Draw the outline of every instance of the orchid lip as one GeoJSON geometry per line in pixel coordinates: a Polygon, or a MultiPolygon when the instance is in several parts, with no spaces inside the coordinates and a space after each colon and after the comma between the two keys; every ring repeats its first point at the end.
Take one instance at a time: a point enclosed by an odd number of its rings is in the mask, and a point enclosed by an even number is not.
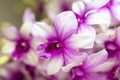
{"type": "Polygon", "coordinates": [[[119,51],[119,47],[115,41],[114,40],[112,41],[107,41],[104,43],[105,47],[105,48],[109,54],[109,57],[112,56],[118,55],[117,54],[119,51]]]}

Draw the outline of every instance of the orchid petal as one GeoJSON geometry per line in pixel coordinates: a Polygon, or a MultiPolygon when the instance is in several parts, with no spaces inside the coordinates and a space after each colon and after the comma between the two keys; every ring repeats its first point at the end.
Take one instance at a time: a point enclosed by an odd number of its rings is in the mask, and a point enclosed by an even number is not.
{"type": "Polygon", "coordinates": [[[120,9],[119,11],[120,7],[120,4],[116,5],[115,5],[111,7],[114,17],[118,20],[120,20],[120,9]]]}
{"type": "Polygon", "coordinates": [[[85,59],[86,59],[87,55],[88,54],[84,53],[80,52],[82,53],[71,50],[68,49],[68,51],[66,48],[65,52],[65,56],[64,54],[65,58],[65,63],[66,65],[62,67],[62,70],[65,72],[67,72],[71,70],[71,68],[72,68],[81,64],[82,64],[85,59]]]}
{"type": "Polygon", "coordinates": [[[57,18],[56,16],[54,23],[55,21],[55,26],[56,32],[58,35],[58,37],[62,37],[60,38],[64,37],[64,39],[67,33],[68,35],[75,31],[77,28],[77,21],[75,16],[73,12],[69,11],[64,11],[66,12],[63,12],[57,15],[57,18]]]}
{"type": "Polygon", "coordinates": [[[116,62],[111,60],[109,60],[97,66],[90,70],[92,72],[105,72],[109,71],[114,67],[116,62]]]}
{"type": "Polygon", "coordinates": [[[30,37],[30,30],[32,26],[33,28],[33,24],[26,22],[27,23],[23,23],[20,29],[20,32],[23,37],[30,37]]]}
{"type": "Polygon", "coordinates": [[[114,37],[115,33],[116,32],[112,29],[108,29],[108,30],[102,33],[97,34],[96,39],[95,40],[97,44],[102,45],[103,45],[104,41],[108,39],[108,37],[114,37]]]}
{"type": "Polygon", "coordinates": [[[24,13],[23,18],[23,23],[26,22],[34,22],[35,16],[32,12],[30,8],[27,8],[24,13]]]}
{"type": "Polygon", "coordinates": [[[116,30],[115,34],[116,44],[117,42],[119,46],[120,44],[119,45],[120,42],[120,28],[119,26],[116,30]]]}
{"type": "Polygon", "coordinates": [[[35,20],[35,17],[31,10],[28,8],[25,10],[25,12],[23,16],[23,23],[20,29],[20,33],[24,36],[27,37],[31,36],[30,35],[31,26],[32,28],[35,20]]]}
{"type": "Polygon", "coordinates": [[[13,40],[11,41],[16,40],[20,37],[20,36],[18,31],[16,27],[12,26],[7,27],[3,28],[1,32],[2,32],[3,37],[4,37],[9,40],[13,40]]]}
{"type": "Polygon", "coordinates": [[[52,31],[52,27],[49,25],[43,22],[36,22],[32,28],[31,27],[32,35],[35,36],[39,36],[45,38],[49,35],[53,33],[52,31]]]}
{"type": "Polygon", "coordinates": [[[22,59],[23,61],[30,65],[36,65],[37,64],[39,59],[38,56],[34,51],[31,50],[27,53],[30,53],[23,58],[22,59]]]}
{"type": "Polygon", "coordinates": [[[48,75],[52,75],[57,73],[59,71],[63,64],[63,59],[61,58],[64,58],[60,55],[53,57],[50,61],[48,65],[47,72],[48,75]]]}
{"type": "Polygon", "coordinates": [[[88,24],[93,25],[99,25],[102,30],[104,31],[109,27],[111,23],[111,19],[109,11],[106,9],[101,9],[103,10],[96,11],[88,16],[87,20],[86,20],[88,24]]]}
{"type": "Polygon", "coordinates": [[[88,8],[98,8],[102,7],[108,3],[110,1],[108,0],[93,0],[88,3],[87,4],[88,8]]]}
{"type": "Polygon", "coordinates": [[[15,45],[16,47],[15,43],[10,42],[8,43],[2,47],[1,52],[7,54],[12,54],[12,53],[15,49],[15,45]]]}
{"type": "Polygon", "coordinates": [[[37,37],[32,38],[30,42],[31,44],[32,49],[36,50],[40,44],[43,44],[47,42],[46,39],[39,37],[35,36],[37,37]]]}
{"type": "Polygon", "coordinates": [[[72,10],[77,13],[79,14],[83,12],[85,10],[85,6],[83,2],[81,1],[75,1],[72,5],[72,10]]]}
{"type": "Polygon", "coordinates": [[[85,63],[84,67],[90,70],[92,68],[93,68],[98,65],[102,63],[107,59],[108,55],[109,54],[105,51],[107,50],[103,50],[99,51],[98,53],[96,53],[89,55],[87,59],[86,58],[84,65],[85,63]]]}
{"type": "Polygon", "coordinates": [[[93,47],[95,39],[96,33],[94,29],[95,28],[93,28],[90,26],[84,24],[82,25],[81,26],[78,32],[79,33],[74,34],[69,38],[66,40],[66,44],[70,47],[74,49],[85,48],[83,49],[92,48],[93,47]]]}

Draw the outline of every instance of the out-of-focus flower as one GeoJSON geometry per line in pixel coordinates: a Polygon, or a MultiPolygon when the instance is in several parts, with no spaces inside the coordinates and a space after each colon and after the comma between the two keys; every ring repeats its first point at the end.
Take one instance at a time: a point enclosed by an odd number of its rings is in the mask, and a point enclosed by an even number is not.
{"type": "MultiPolygon", "coordinates": [[[[29,59],[33,59],[34,58],[33,62],[34,61],[37,61],[37,56],[35,56],[35,45],[33,41],[35,41],[33,37],[30,32],[30,28],[33,27],[34,19],[34,15],[29,8],[27,9],[26,10],[23,17],[23,23],[21,29],[20,27],[20,31],[18,31],[16,27],[12,26],[10,26],[3,28],[1,32],[2,32],[3,37],[7,39],[7,40],[10,42],[6,44],[2,49],[2,53],[9,53],[11,54],[12,52],[12,58],[14,59],[18,59],[24,57],[22,56],[26,56],[29,60],[29,61],[33,61],[29,59]]],[[[26,59],[25,61],[27,61],[26,59]]]]}
{"type": "Polygon", "coordinates": [[[9,60],[9,56],[5,55],[0,55],[0,66],[2,66],[8,62],[9,60]]]}
{"type": "Polygon", "coordinates": [[[114,65],[116,64],[115,61],[109,60],[107,60],[108,53],[104,50],[100,51],[100,52],[89,55],[82,65],[79,66],[72,69],[71,73],[72,75],[72,79],[70,80],[97,80],[95,79],[100,80],[107,80],[106,77],[107,79],[106,75],[100,73],[108,72],[107,71],[111,70],[114,65]]]}
{"type": "Polygon", "coordinates": [[[119,60],[120,60],[120,44],[119,46],[120,42],[120,27],[116,29],[115,32],[115,36],[113,37],[107,37],[109,38],[105,40],[104,43],[105,48],[109,54],[110,55],[108,56],[113,58],[114,57],[119,60]]]}
{"type": "Polygon", "coordinates": [[[39,46],[38,47],[39,53],[40,51],[40,56],[42,56],[46,58],[50,58],[50,61],[48,65],[47,72],[50,75],[57,73],[60,70],[61,66],[64,71],[65,71],[66,67],[67,68],[71,69],[70,68],[77,65],[85,59],[87,55],[86,54],[81,52],[79,52],[75,51],[80,49],[78,48],[87,48],[85,49],[92,48],[93,46],[95,37],[95,33],[93,29],[93,34],[92,31],[89,31],[89,28],[81,29],[78,30],[78,27],[76,18],[73,12],[69,11],[65,11],[67,12],[63,12],[56,16],[54,23],[54,27],[51,27],[47,24],[43,22],[40,22],[36,23],[36,27],[33,27],[32,32],[32,34],[36,36],[40,36],[41,38],[41,42],[39,46]],[[51,69],[53,68],[54,70],[51,69]],[[57,64],[56,62],[57,60],[57,64]],[[91,35],[93,36],[90,36],[91,35]]]}
{"type": "MultiPolygon", "coordinates": [[[[86,5],[86,3],[85,5],[83,1],[79,0],[80,1],[75,1],[72,6],[72,10],[74,11],[78,20],[78,26],[81,27],[82,25],[87,26],[83,28],[99,25],[97,26],[101,26],[99,27],[104,31],[109,27],[111,23],[111,19],[110,14],[108,10],[104,9],[99,10],[95,8],[90,8],[92,7],[86,5]]],[[[94,0],[93,2],[95,2],[94,0]]],[[[93,5],[95,5],[94,3],[93,5]]],[[[99,1],[98,2],[99,4],[99,1]]]]}
{"type": "Polygon", "coordinates": [[[5,80],[54,80],[54,77],[50,76],[45,76],[41,75],[41,74],[37,69],[35,66],[33,66],[17,61],[19,62],[14,62],[8,63],[8,64],[1,68],[0,67],[0,71],[3,73],[0,73],[0,79],[5,80]],[[19,66],[19,70],[18,68],[19,66]]]}
{"type": "Polygon", "coordinates": [[[55,16],[61,12],[71,10],[71,8],[72,0],[62,0],[58,1],[60,0],[56,0],[50,1],[48,0],[46,5],[46,9],[48,17],[52,20],[54,20],[55,16]],[[57,7],[52,6],[55,5],[57,7]]]}

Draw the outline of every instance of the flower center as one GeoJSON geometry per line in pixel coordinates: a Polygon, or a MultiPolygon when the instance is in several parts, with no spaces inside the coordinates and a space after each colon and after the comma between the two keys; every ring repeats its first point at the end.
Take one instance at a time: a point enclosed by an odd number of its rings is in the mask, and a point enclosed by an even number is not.
{"type": "Polygon", "coordinates": [[[62,48],[63,46],[63,44],[59,42],[51,42],[53,43],[48,43],[47,47],[45,49],[46,52],[50,52],[58,50],[62,48]]]}
{"type": "Polygon", "coordinates": [[[16,49],[18,53],[21,52],[19,53],[26,52],[29,50],[30,46],[28,40],[26,40],[22,39],[24,40],[19,40],[16,46],[16,49]]]}
{"type": "Polygon", "coordinates": [[[109,54],[109,55],[113,55],[115,53],[119,50],[119,46],[114,42],[116,41],[106,41],[104,45],[105,45],[105,48],[109,54]]]}

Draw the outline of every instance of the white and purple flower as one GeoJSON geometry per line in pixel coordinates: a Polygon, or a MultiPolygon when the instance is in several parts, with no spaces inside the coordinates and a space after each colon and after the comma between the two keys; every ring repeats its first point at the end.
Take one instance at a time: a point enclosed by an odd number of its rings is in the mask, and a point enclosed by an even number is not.
{"type": "Polygon", "coordinates": [[[69,69],[81,62],[82,65],[82,61],[86,58],[87,54],[85,53],[79,52],[77,51],[81,48],[86,48],[84,49],[91,48],[92,48],[94,43],[95,36],[95,32],[94,30],[90,31],[89,28],[83,29],[78,29],[77,21],[75,16],[73,12],[69,11],[65,11],[67,12],[63,12],[56,16],[54,23],[54,27],[52,27],[47,24],[43,22],[38,22],[36,23],[36,27],[33,27],[32,32],[33,35],[36,36],[40,36],[41,38],[40,45],[38,47],[39,55],[43,57],[51,59],[50,60],[50,62],[48,64],[47,73],[50,75],[52,75],[58,72],[61,68],[61,66],[63,70],[66,70],[66,68],[70,68],[69,69]]]}
{"type": "Polygon", "coordinates": [[[10,26],[3,28],[1,32],[2,32],[3,37],[7,39],[8,41],[8,42],[2,49],[2,53],[8,53],[12,54],[12,58],[16,60],[17,59],[19,59],[26,56],[26,58],[27,56],[29,60],[24,60],[27,61],[32,61],[31,59],[34,58],[35,62],[37,60],[37,56],[35,56],[35,45],[38,43],[33,41],[35,41],[35,37],[34,39],[30,32],[31,27],[33,27],[33,24],[35,20],[34,19],[34,15],[29,8],[27,8],[24,14],[23,19],[23,23],[20,29],[20,31],[18,31],[16,27],[12,26],[10,26]]]}
{"type": "Polygon", "coordinates": [[[115,32],[115,33],[114,37],[107,37],[109,38],[104,41],[104,46],[108,53],[109,53],[109,57],[114,58],[114,57],[119,60],[120,60],[120,44],[119,46],[120,42],[120,27],[116,29],[115,32]]]}
{"type": "Polygon", "coordinates": [[[72,76],[70,80],[97,80],[95,79],[100,80],[107,80],[106,74],[102,74],[105,72],[107,72],[112,69],[112,67],[116,64],[115,61],[109,60],[107,59],[108,55],[108,53],[104,50],[100,51],[100,52],[89,55],[83,63],[82,65],[75,67],[72,69],[71,70],[70,75],[72,76]]]}
{"type": "MultiPolygon", "coordinates": [[[[81,27],[83,25],[87,26],[83,28],[90,27],[92,27],[98,25],[96,26],[100,26],[100,28],[104,31],[109,27],[111,23],[111,19],[109,11],[105,9],[99,10],[96,8],[95,7],[95,5],[98,6],[95,4],[89,4],[91,5],[91,6],[87,5],[86,5],[84,1],[78,0],[79,1],[75,1],[72,6],[72,9],[75,13],[78,20],[78,26],[81,27]],[[94,5],[94,7],[91,7],[93,5],[94,5]]],[[[95,1],[92,2],[98,2],[99,4],[99,1],[95,0],[95,1]]]]}
{"type": "MultiPolygon", "coordinates": [[[[120,4],[120,0],[82,0],[90,9],[94,9],[103,10],[107,10],[110,14],[112,19],[111,20],[111,25],[114,25],[119,24],[120,18],[120,10],[119,12],[120,4]]],[[[106,12],[105,11],[105,13],[106,13],[106,12]]]]}

